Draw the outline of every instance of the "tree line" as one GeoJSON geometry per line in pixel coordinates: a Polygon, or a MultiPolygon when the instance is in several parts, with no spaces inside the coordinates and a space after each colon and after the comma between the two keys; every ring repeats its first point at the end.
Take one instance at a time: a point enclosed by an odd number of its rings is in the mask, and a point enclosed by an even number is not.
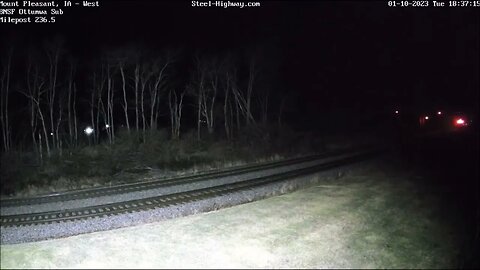
{"type": "Polygon", "coordinates": [[[1,90],[1,102],[0,113],[3,151],[7,152],[14,148],[12,121],[28,120],[31,145],[40,155],[50,156],[55,151],[61,154],[62,149],[80,146],[83,123],[87,122],[94,131],[91,135],[91,143],[100,143],[100,130],[105,131],[107,143],[114,144],[119,125],[123,126],[128,134],[134,134],[142,143],[148,139],[148,132],[158,129],[161,116],[166,114],[172,140],[180,138],[186,113],[196,129],[196,138],[201,141],[203,134],[220,133],[230,140],[238,136],[244,127],[256,127],[271,120],[282,123],[282,116],[287,98],[272,91],[274,76],[264,50],[258,49],[233,50],[220,53],[209,53],[198,50],[189,54],[181,50],[169,49],[153,50],[134,45],[105,50],[92,60],[77,59],[68,51],[62,38],[44,42],[40,47],[31,47],[24,53],[16,53],[14,46],[2,51],[0,80],[1,90]],[[17,109],[10,100],[13,94],[20,95],[28,106],[17,109]],[[29,116],[21,119],[12,119],[12,110],[25,110],[29,116]]]}

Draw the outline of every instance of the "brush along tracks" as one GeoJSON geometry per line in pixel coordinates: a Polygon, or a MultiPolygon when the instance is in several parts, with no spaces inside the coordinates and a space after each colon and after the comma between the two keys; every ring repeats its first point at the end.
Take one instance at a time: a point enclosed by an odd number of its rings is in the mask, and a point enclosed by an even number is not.
{"type": "MultiPolygon", "coordinates": [[[[351,154],[343,154],[335,153],[339,158],[335,159],[319,164],[307,167],[270,175],[250,179],[242,181],[199,189],[140,199],[72,209],[15,215],[7,215],[1,216],[0,227],[9,227],[44,224],[49,224],[70,221],[85,220],[100,217],[105,217],[127,213],[131,213],[150,210],[167,207],[174,205],[180,205],[202,200],[202,199],[225,195],[244,190],[250,190],[257,187],[284,180],[306,175],[362,160],[366,159],[375,155],[380,151],[376,150],[365,150],[363,151],[356,151],[351,154]]],[[[224,171],[206,174],[199,177],[188,177],[170,180],[185,181],[200,181],[205,178],[212,177],[225,174],[230,175],[237,173],[242,173],[248,170],[261,170],[265,168],[282,166],[293,163],[313,159],[320,159],[332,156],[332,153],[317,156],[273,163],[265,165],[254,166],[242,168],[230,171],[224,171]]],[[[69,198],[70,193],[78,194],[74,192],[63,194],[58,194],[57,197],[47,197],[29,198],[31,199],[54,198],[69,198]]],[[[108,192],[118,191],[128,192],[128,189],[118,189],[118,187],[104,188],[108,192]]],[[[144,184],[148,186],[154,183],[141,183],[132,186],[138,186],[144,188],[144,184]]],[[[78,192],[84,196],[90,196],[87,190],[78,192]]],[[[166,183],[165,179],[162,183],[166,183]]]]}

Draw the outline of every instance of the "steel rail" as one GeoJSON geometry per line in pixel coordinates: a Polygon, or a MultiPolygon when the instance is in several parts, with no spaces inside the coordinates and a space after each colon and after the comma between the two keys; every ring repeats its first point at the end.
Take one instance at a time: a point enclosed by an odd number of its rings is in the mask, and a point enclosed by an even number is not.
{"type": "Polygon", "coordinates": [[[163,178],[140,182],[130,183],[111,186],[107,186],[69,191],[29,197],[19,198],[10,198],[0,199],[0,207],[14,207],[28,205],[76,200],[111,195],[116,195],[131,192],[157,188],[203,181],[221,177],[237,175],[253,172],[301,163],[311,161],[322,158],[332,157],[354,151],[358,151],[366,149],[366,147],[358,147],[353,149],[345,149],[325,152],[317,155],[285,160],[253,165],[246,165],[207,172],[193,175],[171,178],[163,178]]]}
{"type": "Polygon", "coordinates": [[[149,210],[187,203],[213,197],[220,196],[239,191],[252,189],[259,186],[266,185],[276,182],[310,174],[369,158],[379,153],[378,149],[355,154],[348,157],[321,164],[267,176],[250,179],[239,182],[172,194],[159,196],[116,203],[58,211],[54,211],[39,213],[2,216],[1,218],[0,227],[6,227],[45,224],[82,220],[93,218],[102,217],[149,210]]]}

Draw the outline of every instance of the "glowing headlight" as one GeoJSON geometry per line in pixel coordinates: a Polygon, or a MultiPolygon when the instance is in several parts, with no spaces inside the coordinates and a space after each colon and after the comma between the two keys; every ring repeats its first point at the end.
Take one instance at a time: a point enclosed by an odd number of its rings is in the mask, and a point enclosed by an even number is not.
{"type": "Polygon", "coordinates": [[[95,130],[91,127],[87,127],[84,129],[84,133],[87,135],[91,135],[94,131],[95,130]]]}

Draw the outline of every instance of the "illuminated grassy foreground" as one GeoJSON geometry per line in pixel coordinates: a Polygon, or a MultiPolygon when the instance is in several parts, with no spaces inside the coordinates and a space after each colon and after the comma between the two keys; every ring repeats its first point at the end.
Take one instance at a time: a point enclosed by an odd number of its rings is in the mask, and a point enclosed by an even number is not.
{"type": "Polygon", "coordinates": [[[423,194],[411,181],[415,181],[415,175],[382,172],[373,168],[366,168],[339,179],[329,181],[304,190],[210,213],[201,214],[142,226],[36,243],[1,246],[1,268],[49,267],[100,268],[273,268],[293,267],[300,268],[446,268],[458,265],[458,247],[455,240],[458,234],[448,219],[439,211],[435,197],[423,194]]]}

